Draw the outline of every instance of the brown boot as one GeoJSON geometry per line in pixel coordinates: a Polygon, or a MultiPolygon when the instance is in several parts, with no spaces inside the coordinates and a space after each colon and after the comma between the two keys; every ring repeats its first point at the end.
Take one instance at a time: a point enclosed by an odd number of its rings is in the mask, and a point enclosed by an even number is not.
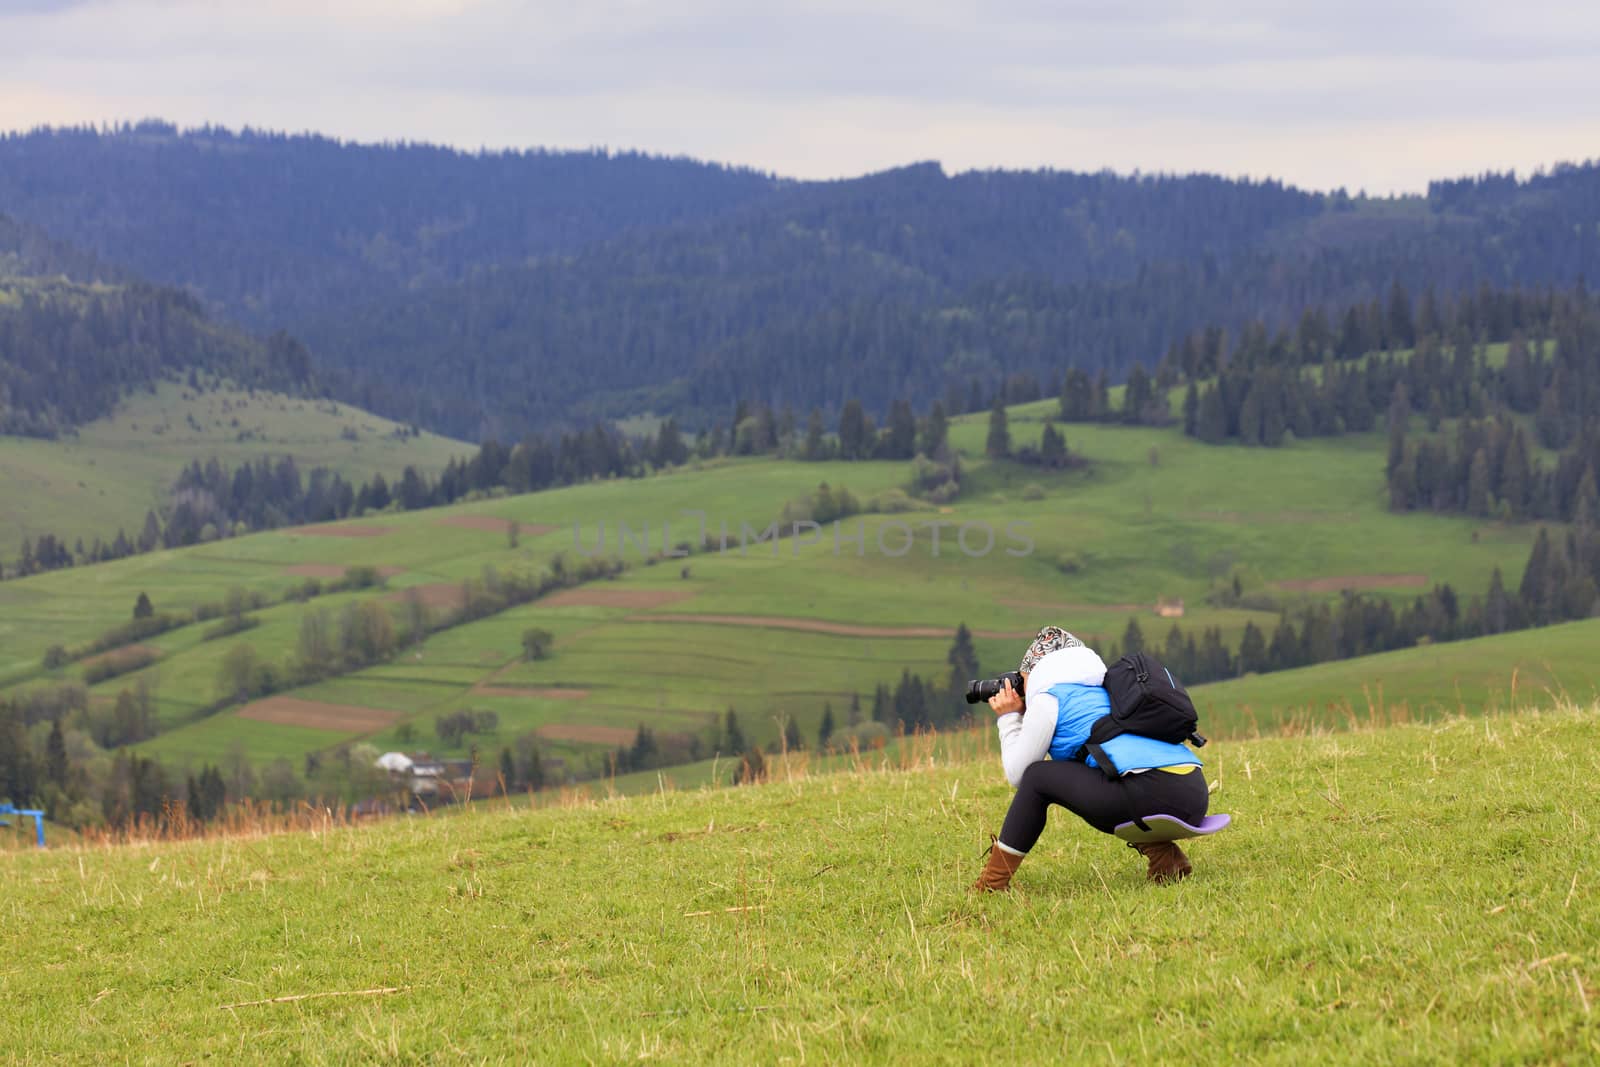
{"type": "Polygon", "coordinates": [[[1192,865],[1179,846],[1172,842],[1130,844],[1148,859],[1147,879],[1158,884],[1163,884],[1187,877],[1192,871],[1192,865]]]}
{"type": "Polygon", "coordinates": [[[996,842],[991,846],[985,866],[978,879],[970,889],[974,892],[1003,892],[1008,890],[1011,879],[1025,857],[1006,851],[996,842]]]}

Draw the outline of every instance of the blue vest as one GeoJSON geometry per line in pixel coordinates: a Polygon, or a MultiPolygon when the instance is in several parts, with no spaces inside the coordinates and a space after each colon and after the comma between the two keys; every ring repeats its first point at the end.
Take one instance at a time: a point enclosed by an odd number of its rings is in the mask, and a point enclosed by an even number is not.
{"type": "MultiPolygon", "coordinates": [[[[1095,722],[1110,712],[1109,696],[1103,687],[1062,682],[1046,691],[1058,701],[1057,724],[1049,749],[1052,760],[1070,760],[1085,743],[1095,722]]],[[[1198,766],[1203,764],[1188,747],[1133,734],[1122,734],[1107,741],[1102,747],[1120,773],[1151,768],[1190,764],[1198,766]]],[[[1097,766],[1093,756],[1087,756],[1085,762],[1092,767],[1097,766]]]]}

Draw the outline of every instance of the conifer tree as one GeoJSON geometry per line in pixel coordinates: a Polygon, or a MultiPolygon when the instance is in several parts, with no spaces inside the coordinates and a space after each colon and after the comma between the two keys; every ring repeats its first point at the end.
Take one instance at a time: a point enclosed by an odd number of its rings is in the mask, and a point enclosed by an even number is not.
{"type": "Polygon", "coordinates": [[[1241,637],[1238,655],[1238,673],[1245,674],[1267,670],[1269,663],[1267,644],[1263,634],[1253,621],[1248,621],[1241,637]]]}
{"type": "Polygon", "coordinates": [[[724,742],[727,752],[734,754],[742,752],[747,748],[745,737],[739,725],[735,710],[731,706],[726,712],[724,728],[724,742]]]}
{"type": "Polygon", "coordinates": [[[61,717],[54,718],[46,742],[45,771],[46,779],[63,791],[68,790],[70,767],[63,733],[61,717]]]}
{"type": "Polygon", "coordinates": [[[818,461],[826,458],[826,441],[824,436],[823,419],[820,409],[813,408],[808,418],[806,433],[801,455],[805,461],[818,461]]]}
{"type": "Polygon", "coordinates": [[[1196,436],[1202,441],[1209,444],[1220,444],[1227,438],[1227,418],[1219,386],[1213,385],[1207,387],[1201,397],[1197,422],[1196,436]]]}
{"type": "Polygon", "coordinates": [[[1011,444],[1006,411],[1002,397],[997,395],[990,413],[988,432],[986,440],[986,454],[992,458],[1005,458],[1011,455],[1011,444]]]}
{"type": "Polygon", "coordinates": [[[867,421],[861,404],[857,399],[851,398],[845,404],[841,411],[838,428],[840,458],[850,460],[865,458],[869,453],[867,421]]]}
{"type": "Polygon", "coordinates": [[[1065,439],[1047,418],[1042,431],[1040,454],[1040,461],[1046,467],[1056,469],[1066,467],[1069,458],[1065,439]]]}
{"type": "Polygon", "coordinates": [[[1143,633],[1136,618],[1130,617],[1121,642],[1121,650],[1123,655],[1130,655],[1144,650],[1145,646],[1143,633]]]}
{"type": "Polygon", "coordinates": [[[1403,381],[1397,381],[1391,396],[1390,404],[1386,418],[1386,426],[1388,434],[1388,446],[1387,469],[1391,475],[1404,457],[1406,435],[1410,412],[1409,393],[1403,381]]]}
{"type": "Polygon", "coordinates": [[[948,421],[944,405],[940,401],[935,401],[924,425],[920,450],[931,459],[942,459],[947,450],[948,434],[948,421]]]}
{"type": "Polygon", "coordinates": [[[980,676],[979,665],[971,633],[963,621],[958,626],[953,643],[947,653],[947,662],[950,666],[949,683],[949,692],[952,700],[964,697],[967,682],[980,676]]]}
{"type": "Polygon", "coordinates": [[[1511,616],[1509,599],[1506,592],[1500,567],[1494,567],[1484,606],[1484,624],[1486,632],[1490,634],[1501,634],[1510,628],[1511,616]]]}
{"type": "Polygon", "coordinates": [[[909,402],[902,399],[894,402],[891,406],[888,429],[884,445],[886,457],[896,459],[910,459],[916,452],[916,422],[909,402]]]}

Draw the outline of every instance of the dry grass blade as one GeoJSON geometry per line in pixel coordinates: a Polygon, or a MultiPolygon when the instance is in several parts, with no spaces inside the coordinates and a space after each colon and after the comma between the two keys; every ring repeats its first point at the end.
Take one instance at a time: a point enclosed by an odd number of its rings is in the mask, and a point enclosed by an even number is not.
{"type": "Polygon", "coordinates": [[[219,1010],[229,1010],[242,1007],[294,1002],[323,998],[386,995],[404,991],[410,987],[382,987],[364,990],[330,991],[298,994],[220,1005],[219,1010]]]}
{"type": "MultiPolygon", "coordinates": [[[[749,906],[734,906],[721,909],[721,913],[734,913],[764,910],[765,905],[751,905],[749,906]]],[[[697,917],[720,913],[715,909],[706,910],[684,913],[683,917],[697,917]]]]}

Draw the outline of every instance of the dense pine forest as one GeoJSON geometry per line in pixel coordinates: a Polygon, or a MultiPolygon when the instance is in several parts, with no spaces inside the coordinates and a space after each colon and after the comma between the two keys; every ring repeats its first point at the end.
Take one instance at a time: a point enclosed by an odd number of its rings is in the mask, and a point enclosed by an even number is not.
{"type": "Polygon", "coordinates": [[[1206,324],[1237,334],[1250,322],[1290,329],[1309,308],[1334,317],[1346,306],[1383,299],[1393,285],[1446,300],[1481,285],[1506,290],[1572,284],[1600,264],[1600,167],[1569,166],[1521,180],[1503,174],[1435,183],[1425,196],[1378,200],[1221,178],[1036,172],[947,173],[930,163],[839,182],[798,182],[696,162],[600,152],[462,153],[420,145],[352,146],[317,137],[143,125],[103,130],[46,130],[0,138],[0,209],[41,233],[155,283],[186,288],[212,315],[304,341],[330,390],[385,415],[470,439],[518,440],[528,432],[641,413],[672,414],[696,431],[742,400],[834,415],[852,396],[881,419],[896,400],[970,411],[974,384],[1029,377],[1047,384],[1066,367],[1118,381],[1206,324]]]}
{"type": "Polygon", "coordinates": [[[187,292],[139,283],[123,286],[84,286],[64,281],[0,278],[0,433],[45,437],[109,414],[124,393],[164,378],[204,371],[242,384],[299,393],[315,387],[309,352],[296,341],[280,331],[261,341],[212,320],[197,300],[187,292]]]}
{"type": "Polygon", "coordinates": [[[478,268],[565,253],[631,230],[702,217],[772,191],[774,178],[686,160],[659,159],[632,153],[539,151],[471,154],[420,144],[348,145],[318,136],[210,129],[183,134],[163,122],[146,122],[110,130],[64,129],[0,136],[0,211],[153,280],[194,288],[258,331],[294,324],[308,315],[430,284],[459,280],[478,268]]]}

